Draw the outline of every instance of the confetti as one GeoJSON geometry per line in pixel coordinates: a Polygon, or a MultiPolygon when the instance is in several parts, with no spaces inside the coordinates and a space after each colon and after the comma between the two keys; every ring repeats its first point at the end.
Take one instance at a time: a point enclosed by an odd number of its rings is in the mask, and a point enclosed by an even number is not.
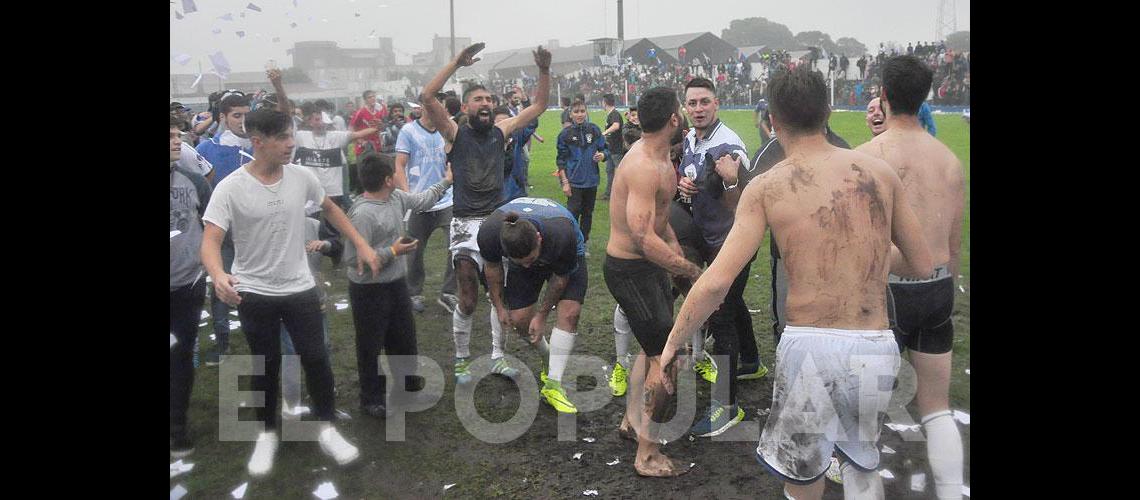
{"type": "Polygon", "coordinates": [[[598,496],[598,490],[587,490],[583,491],[583,496],[598,496]]]}
{"type": "Polygon", "coordinates": [[[917,473],[911,476],[910,485],[911,490],[919,492],[925,491],[926,481],[925,473],[917,473]]]}
{"type": "Polygon", "coordinates": [[[879,471],[879,475],[884,479],[894,479],[895,477],[892,472],[886,469],[884,469],[879,471]]]}
{"type": "Polygon", "coordinates": [[[616,458],[611,462],[607,462],[606,465],[611,466],[618,464],[620,461],[618,457],[614,457],[616,458]]]}
{"type": "Polygon", "coordinates": [[[187,494],[187,490],[185,488],[182,484],[177,484],[170,492],[170,500],[178,500],[187,494]]]}
{"type": "Polygon", "coordinates": [[[192,13],[198,11],[194,0],[182,0],[183,10],[186,14],[192,13]]]}
{"type": "Polygon", "coordinates": [[[596,441],[596,439],[591,437],[587,437],[582,439],[583,441],[588,443],[592,443],[596,441]]]}
{"type": "Polygon", "coordinates": [[[896,451],[888,446],[884,445],[882,451],[882,453],[887,454],[894,454],[897,452],[896,451]]]}
{"type": "Polygon", "coordinates": [[[239,38],[243,38],[245,36],[245,32],[243,31],[236,31],[236,33],[239,38]]]}
{"type": "Polygon", "coordinates": [[[242,499],[244,496],[249,483],[245,482],[239,486],[231,492],[231,496],[236,499],[242,499]]]}
{"type": "Polygon", "coordinates": [[[252,3],[247,4],[247,9],[258,12],[262,12],[262,9],[256,5],[252,3]]]}
{"type": "Polygon", "coordinates": [[[313,494],[321,500],[330,500],[339,496],[334,485],[330,482],[325,482],[320,484],[313,494]]]}
{"type": "Polygon", "coordinates": [[[457,483],[451,483],[453,484],[448,484],[444,485],[443,490],[445,491],[457,485],[455,484],[457,483]]]}
{"type": "Polygon", "coordinates": [[[572,458],[574,460],[580,460],[583,454],[582,452],[579,452],[575,454],[574,455],[572,458]]]}

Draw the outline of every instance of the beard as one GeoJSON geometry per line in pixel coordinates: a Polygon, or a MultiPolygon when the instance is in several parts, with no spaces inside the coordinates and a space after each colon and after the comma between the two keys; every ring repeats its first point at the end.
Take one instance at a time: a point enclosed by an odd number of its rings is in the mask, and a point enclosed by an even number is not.
{"type": "Polygon", "coordinates": [[[685,135],[684,130],[680,127],[676,127],[674,134],[670,138],[670,145],[676,145],[681,143],[684,139],[685,135]]]}
{"type": "Polygon", "coordinates": [[[480,134],[487,134],[494,125],[489,116],[487,120],[483,120],[480,115],[478,113],[468,116],[468,122],[475,131],[480,134]]]}

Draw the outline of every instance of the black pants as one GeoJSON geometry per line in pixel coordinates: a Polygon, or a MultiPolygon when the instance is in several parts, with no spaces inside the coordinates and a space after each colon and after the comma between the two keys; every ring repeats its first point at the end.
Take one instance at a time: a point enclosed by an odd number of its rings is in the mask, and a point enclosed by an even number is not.
{"type": "MultiPolygon", "coordinates": [[[[362,406],[386,403],[385,379],[381,374],[379,356],[382,347],[389,356],[404,355],[410,356],[418,354],[414,320],[406,281],[402,278],[389,283],[367,284],[349,283],[349,295],[355,328],[356,355],[360,385],[360,402],[362,406]]],[[[406,375],[414,375],[416,365],[389,358],[395,365],[391,371],[407,384],[406,375]]]]}
{"type": "MultiPolygon", "coordinates": [[[[351,207],[351,202],[348,195],[338,195],[336,196],[329,196],[329,199],[342,209],[343,212],[347,213],[351,207]]],[[[323,210],[321,214],[322,220],[322,224],[326,226],[331,235],[339,238],[341,236],[340,233],[331,222],[327,220],[326,215],[323,210]]],[[[333,263],[334,267],[339,266],[343,255],[343,251],[329,256],[333,263]]],[[[353,244],[345,238],[340,238],[342,242],[346,245],[353,244]]]]}
{"type": "MultiPolygon", "coordinates": [[[[713,354],[726,356],[729,361],[728,371],[723,366],[718,369],[717,394],[723,395],[722,384],[726,381],[723,377],[728,375],[728,401],[723,403],[731,405],[736,403],[737,387],[736,377],[739,370],[741,347],[747,352],[746,358],[750,360],[759,359],[750,317],[744,323],[740,314],[747,315],[748,311],[743,296],[749,275],[753,257],[734,280],[722,303],[712,314],[709,319],[709,328],[715,341],[713,354]]],[[[721,249],[702,250],[702,257],[710,264],[721,249]]]]}
{"type": "Polygon", "coordinates": [[[572,187],[570,196],[567,203],[567,208],[577,220],[583,234],[585,242],[589,240],[590,230],[597,192],[597,186],[589,188],[578,188],[572,187]]]}
{"type": "Polygon", "coordinates": [[[171,432],[184,430],[187,422],[187,413],[194,379],[193,360],[193,348],[196,341],[200,313],[205,299],[206,283],[203,276],[196,283],[182,287],[170,292],[170,332],[175,335],[177,342],[170,350],[170,420],[171,432]]]}
{"type": "Polygon", "coordinates": [[[241,302],[238,307],[239,317],[253,356],[264,356],[265,374],[252,377],[252,390],[264,392],[266,405],[257,409],[258,418],[270,430],[278,428],[279,415],[281,356],[281,325],[285,325],[296,352],[300,357],[306,380],[306,386],[313,398],[313,414],[318,420],[334,421],[334,380],[328,351],[324,344],[318,291],[315,287],[309,290],[288,296],[268,296],[245,292],[241,292],[241,302]]]}

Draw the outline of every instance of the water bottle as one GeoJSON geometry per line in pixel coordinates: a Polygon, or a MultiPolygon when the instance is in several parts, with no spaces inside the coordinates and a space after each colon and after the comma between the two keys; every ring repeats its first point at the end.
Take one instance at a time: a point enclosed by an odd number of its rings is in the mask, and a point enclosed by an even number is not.
{"type": "MultiPolygon", "coordinates": [[[[695,165],[691,164],[685,167],[684,172],[685,176],[691,180],[695,180],[697,176],[695,165]]],[[[682,203],[688,204],[692,203],[691,197],[682,193],[681,198],[682,203]]]]}

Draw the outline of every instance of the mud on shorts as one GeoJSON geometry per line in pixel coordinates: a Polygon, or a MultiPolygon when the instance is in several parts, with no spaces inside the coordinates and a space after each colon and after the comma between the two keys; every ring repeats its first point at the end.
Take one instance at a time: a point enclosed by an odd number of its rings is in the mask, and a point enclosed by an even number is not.
{"type": "Polygon", "coordinates": [[[954,328],[951,316],[954,304],[954,284],[948,264],[935,267],[934,273],[928,278],[916,279],[904,278],[891,274],[888,278],[887,304],[891,327],[895,334],[899,347],[927,354],[943,354],[952,350],[954,328]]]}
{"type": "Polygon", "coordinates": [[[798,484],[809,484],[825,474],[835,448],[853,465],[864,471],[874,470],[879,464],[879,451],[876,444],[880,433],[880,414],[887,409],[901,357],[891,330],[847,330],[787,325],[777,348],[771,412],[765,425],[756,451],[758,460],[781,479],[798,484]]]}
{"type": "Polygon", "coordinates": [[[671,290],[672,284],[665,269],[645,259],[622,259],[607,255],[603,267],[603,276],[610,292],[626,315],[631,329],[646,356],[659,356],[662,352],[672,327],[674,297],[671,290]]]}
{"type": "MultiPolygon", "coordinates": [[[[537,302],[542,286],[550,279],[553,272],[549,270],[537,270],[533,267],[525,268],[514,263],[508,259],[504,259],[505,281],[504,292],[508,309],[513,310],[521,309],[532,305],[537,302]]],[[[578,255],[577,260],[577,268],[568,276],[569,281],[559,300],[571,300],[579,303],[583,303],[588,284],[588,274],[587,263],[584,255],[578,255]]]]}
{"type": "Polygon", "coordinates": [[[478,244],[477,238],[480,227],[486,216],[473,216],[471,217],[453,217],[450,222],[449,231],[449,249],[453,263],[457,262],[460,257],[470,258],[477,266],[478,270],[482,272],[484,263],[478,244]]]}

